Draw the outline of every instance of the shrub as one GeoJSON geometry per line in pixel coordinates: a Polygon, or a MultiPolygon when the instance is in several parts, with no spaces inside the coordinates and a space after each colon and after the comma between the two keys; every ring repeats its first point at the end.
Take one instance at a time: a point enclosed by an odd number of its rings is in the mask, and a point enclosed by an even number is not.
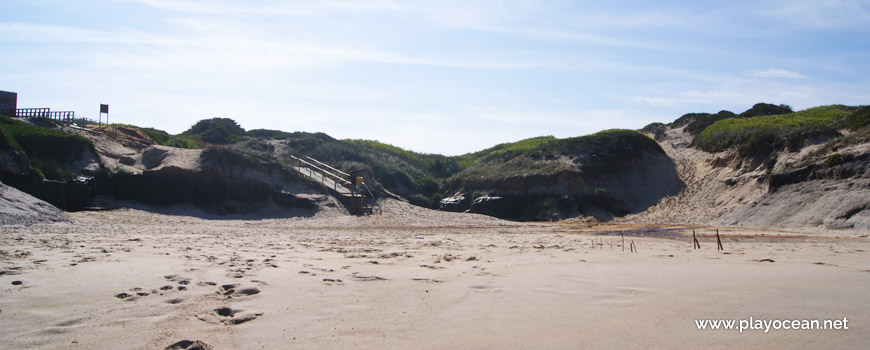
{"type": "Polygon", "coordinates": [[[716,114],[703,114],[699,115],[692,121],[686,126],[686,131],[693,135],[696,135],[712,124],[720,120],[737,117],[734,113],[727,111],[723,110],[716,114]]]}
{"type": "Polygon", "coordinates": [[[846,118],[845,119],[842,126],[853,132],[865,126],[870,125],[870,106],[864,106],[859,108],[846,118]]]}
{"type": "Polygon", "coordinates": [[[753,132],[746,140],[746,141],[739,145],[738,152],[739,156],[751,156],[768,155],[778,148],[779,143],[775,134],[769,130],[764,129],[753,132]]]}
{"type": "Polygon", "coordinates": [[[432,209],[439,209],[441,200],[443,199],[443,196],[439,193],[433,193],[429,198],[431,206],[429,207],[432,209]]]}
{"type": "Polygon", "coordinates": [[[198,121],[188,130],[182,133],[182,135],[188,135],[199,139],[204,142],[214,144],[228,144],[237,142],[245,139],[246,132],[242,127],[233,120],[228,118],[213,118],[198,121]]]}
{"type": "Polygon", "coordinates": [[[262,129],[256,129],[247,131],[246,135],[248,136],[267,139],[284,140],[289,138],[293,135],[290,133],[278,130],[262,129]]]}
{"type": "Polygon", "coordinates": [[[765,103],[756,103],[753,107],[739,115],[740,118],[745,118],[757,116],[778,115],[784,114],[793,113],[792,107],[784,104],[776,105],[765,103]]]}
{"type": "Polygon", "coordinates": [[[654,139],[658,141],[664,139],[666,130],[667,130],[667,126],[662,123],[657,122],[649,124],[640,130],[643,132],[649,134],[653,134],[654,139]]]}
{"type": "MultiPolygon", "coordinates": [[[[515,144],[505,144],[474,154],[478,159],[472,166],[448,180],[454,189],[457,184],[469,179],[504,179],[509,177],[536,174],[550,174],[577,171],[577,167],[569,162],[554,161],[559,157],[585,149],[605,148],[620,155],[608,154],[608,158],[615,159],[625,156],[638,155],[642,152],[664,152],[658,143],[643,133],[633,130],[614,129],[603,131],[590,135],[561,139],[550,137],[530,139],[521,141],[515,144]],[[520,143],[524,145],[518,147],[520,143]]],[[[599,158],[588,159],[587,162],[603,161],[599,158]]],[[[625,163],[615,162],[611,166],[619,166],[625,163]]]]}
{"type": "Polygon", "coordinates": [[[3,131],[3,136],[15,142],[10,143],[17,146],[29,160],[34,168],[39,169],[46,178],[59,180],[71,178],[76,174],[64,167],[75,156],[83,152],[91,152],[95,159],[99,159],[91,141],[80,136],[68,134],[56,129],[42,128],[6,117],[0,117],[0,127],[3,131]]]}
{"type": "Polygon", "coordinates": [[[430,208],[432,205],[430,199],[418,193],[416,193],[408,197],[409,204],[410,203],[418,206],[430,208]]]}
{"type": "Polygon", "coordinates": [[[156,143],[160,145],[180,148],[193,149],[198,149],[203,148],[206,146],[203,142],[198,140],[194,137],[189,135],[171,135],[164,131],[152,128],[139,128],[156,143]]]}
{"type": "Polygon", "coordinates": [[[551,207],[549,201],[546,199],[542,199],[530,205],[525,206],[520,216],[520,220],[527,221],[538,220],[540,215],[545,213],[550,210],[551,207]]]}
{"type": "Polygon", "coordinates": [[[731,118],[720,120],[707,127],[695,137],[693,144],[708,152],[719,152],[734,147],[749,153],[753,146],[762,146],[777,145],[780,139],[786,142],[798,135],[812,130],[821,131],[831,131],[852,113],[849,108],[844,106],[835,105],[812,108],[802,111],[788,114],[764,116],[745,118],[731,118]],[[771,134],[774,142],[771,143],[771,134]]]}
{"type": "Polygon", "coordinates": [[[825,161],[825,165],[829,167],[834,167],[854,160],[855,156],[851,154],[844,155],[839,153],[835,153],[827,157],[825,161]]]}

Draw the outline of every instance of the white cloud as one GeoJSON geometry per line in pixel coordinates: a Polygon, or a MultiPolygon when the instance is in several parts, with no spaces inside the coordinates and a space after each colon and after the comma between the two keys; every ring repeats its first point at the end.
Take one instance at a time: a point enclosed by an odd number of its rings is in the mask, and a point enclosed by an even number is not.
{"type": "Polygon", "coordinates": [[[804,79],[808,78],[805,75],[791,71],[783,69],[773,68],[769,68],[769,69],[757,71],[752,71],[748,73],[749,76],[763,78],[775,78],[798,79],[804,79]]]}

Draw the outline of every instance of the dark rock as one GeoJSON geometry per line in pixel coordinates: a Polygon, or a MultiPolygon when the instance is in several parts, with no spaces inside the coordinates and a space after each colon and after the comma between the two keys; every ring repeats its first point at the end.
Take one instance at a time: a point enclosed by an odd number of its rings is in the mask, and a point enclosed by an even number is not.
{"type": "Polygon", "coordinates": [[[463,194],[454,194],[456,195],[446,198],[442,199],[440,202],[439,210],[443,211],[454,212],[463,212],[469,209],[471,204],[471,200],[470,197],[463,194]]]}
{"type": "Polygon", "coordinates": [[[511,199],[495,196],[483,196],[475,199],[471,205],[469,210],[471,213],[475,213],[502,218],[517,218],[522,214],[523,208],[523,200],[511,199]]]}
{"type": "Polygon", "coordinates": [[[86,209],[89,203],[96,193],[94,178],[88,177],[79,177],[73,180],[62,181],[50,180],[35,181],[27,176],[9,176],[4,179],[5,183],[22,191],[51,204],[58,208],[68,211],[78,211],[86,209]]]}

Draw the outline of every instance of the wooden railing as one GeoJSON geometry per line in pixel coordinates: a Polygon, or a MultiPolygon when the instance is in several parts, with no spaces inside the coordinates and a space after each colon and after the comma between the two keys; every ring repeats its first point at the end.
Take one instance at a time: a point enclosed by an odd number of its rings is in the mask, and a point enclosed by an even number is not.
{"type": "MultiPolygon", "coordinates": [[[[294,156],[290,154],[290,157],[298,162],[298,166],[297,171],[304,174],[313,179],[321,183],[327,187],[340,194],[347,194],[351,192],[346,186],[350,183],[346,178],[335,174],[318,165],[294,156]]],[[[325,165],[324,164],[309,157],[314,162],[325,165]]],[[[326,165],[327,168],[335,169],[326,165]]],[[[340,173],[345,174],[344,172],[338,171],[340,173]]]]}
{"type": "Polygon", "coordinates": [[[50,113],[50,108],[20,108],[16,110],[15,117],[36,118],[42,118],[40,117],[48,118],[50,113]]]}
{"type": "Polygon", "coordinates": [[[382,214],[383,211],[372,192],[365,183],[361,184],[362,190],[358,191],[355,183],[348,181],[351,175],[310,157],[305,157],[307,160],[291,155],[289,156],[299,163],[294,169],[303,175],[321,184],[332,192],[341,201],[350,207],[351,212],[358,214],[372,214],[375,205],[382,214]]]}
{"type": "Polygon", "coordinates": [[[47,118],[60,121],[71,122],[75,119],[75,112],[71,111],[51,111],[50,108],[20,108],[15,111],[15,117],[28,118],[47,118]]]}

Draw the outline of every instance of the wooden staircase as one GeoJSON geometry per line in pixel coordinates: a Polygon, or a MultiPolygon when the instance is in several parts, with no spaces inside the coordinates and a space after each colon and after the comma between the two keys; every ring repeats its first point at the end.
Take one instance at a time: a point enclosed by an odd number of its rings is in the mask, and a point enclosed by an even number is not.
{"type": "Polygon", "coordinates": [[[289,156],[298,163],[292,168],[299,173],[304,178],[321,185],[333,196],[339,200],[353,215],[372,215],[376,206],[379,213],[383,212],[376,200],[374,195],[365,183],[357,185],[353,183],[351,175],[310,157],[304,159],[291,155],[289,156]]]}

